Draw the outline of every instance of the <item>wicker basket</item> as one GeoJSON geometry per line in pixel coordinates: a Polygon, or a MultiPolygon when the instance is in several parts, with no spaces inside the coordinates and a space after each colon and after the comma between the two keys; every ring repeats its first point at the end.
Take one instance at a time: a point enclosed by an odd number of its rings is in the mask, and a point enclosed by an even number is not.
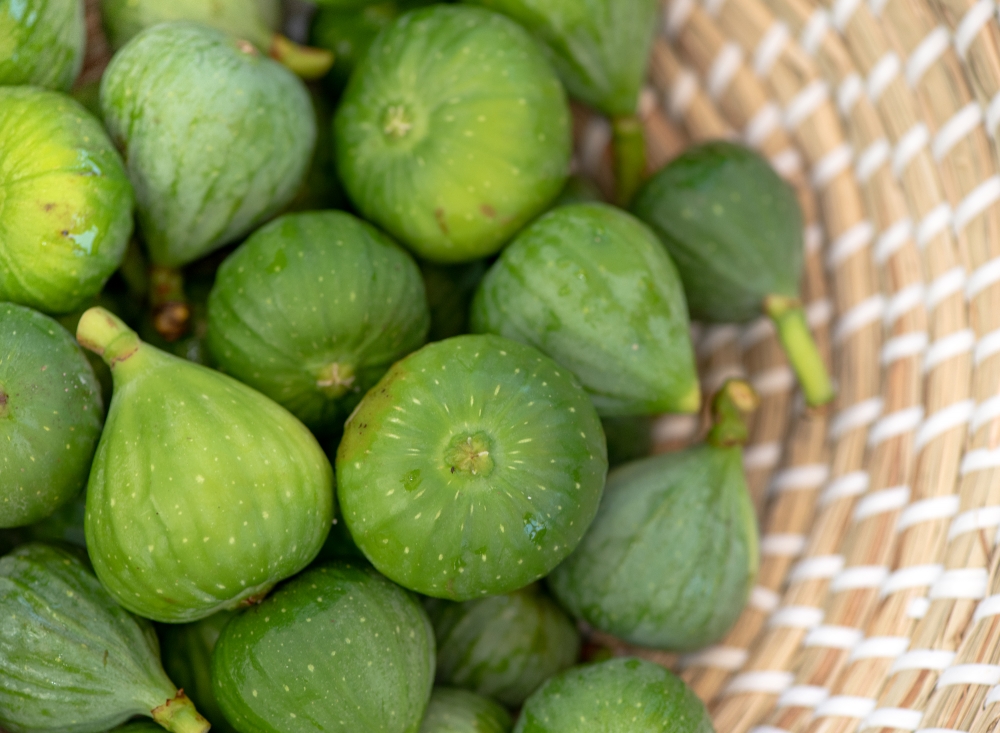
{"type": "MultiPolygon", "coordinates": [[[[747,375],[762,397],[744,463],[761,524],[761,572],[741,619],[720,645],[683,657],[629,648],[609,638],[600,641],[675,667],[710,708],[718,733],[837,732],[872,730],[994,731],[1000,718],[1000,554],[994,551],[1000,518],[1000,190],[994,134],[1000,121],[1000,28],[995,0],[838,0],[829,8],[801,0],[666,0],[642,105],[651,167],[656,169],[693,140],[730,136],[761,150],[796,189],[805,215],[806,269],[803,290],[811,325],[837,379],[839,396],[828,412],[806,411],[769,322],[695,329],[703,384],[710,391],[731,375],[747,375]]],[[[608,122],[577,109],[578,166],[605,186],[611,186],[608,122]]],[[[665,417],[655,425],[657,450],[673,449],[695,439],[703,425],[691,418],[665,417]]],[[[103,51],[96,39],[84,78],[99,78],[103,51]]]]}

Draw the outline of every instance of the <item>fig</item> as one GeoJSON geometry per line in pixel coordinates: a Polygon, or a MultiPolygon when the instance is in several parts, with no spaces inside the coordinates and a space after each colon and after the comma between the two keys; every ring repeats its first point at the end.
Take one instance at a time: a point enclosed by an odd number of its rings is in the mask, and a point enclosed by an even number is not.
{"type": "Polygon", "coordinates": [[[283,66],[263,56],[250,44],[218,30],[184,21],[155,25],[136,35],[113,58],[102,79],[101,105],[106,126],[124,153],[129,175],[136,189],[139,226],[154,265],[179,267],[245,235],[292,200],[307,170],[316,137],[315,122],[308,92],[300,80],[283,66]]]}
{"type": "Polygon", "coordinates": [[[26,544],[0,559],[0,725],[12,733],[101,733],[137,715],[149,716],[172,733],[204,733],[210,727],[188,698],[169,680],[160,663],[158,642],[150,623],[129,614],[114,601],[76,553],[41,543],[26,544]]]}
{"type": "Polygon", "coordinates": [[[514,725],[509,713],[494,701],[467,691],[444,688],[434,688],[429,704],[420,729],[420,733],[509,733],[514,725]]]}
{"type": "Polygon", "coordinates": [[[665,412],[695,413],[700,407],[700,392],[684,295],[675,267],[651,230],[632,216],[604,203],[568,205],[550,211],[523,230],[492,266],[477,291],[470,316],[473,331],[494,333],[532,345],[578,376],[601,415],[655,414],[665,412]]]}
{"type": "Polygon", "coordinates": [[[278,32],[276,23],[275,2],[263,3],[259,0],[170,0],[101,0],[101,15],[106,33],[113,49],[117,50],[143,30],[157,24],[174,21],[190,21],[206,25],[228,33],[236,38],[249,41],[261,52],[280,62],[305,79],[321,78],[335,62],[333,54],[325,50],[300,46],[278,32]]]}
{"type": "Polygon", "coordinates": [[[142,342],[120,319],[101,308],[93,308],[82,316],[76,336],[83,346],[101,355],[113,372],[114,392],[87,486],[86,541],[98,577],[120,604],[140,615],[162,622],[189,622],[260,599],[277,581],[297,573],[313,559],[325,540],[332,520],[332,476],[329,462],[315,439],[299,421],[265,396],[223,374],[165,353],[142,342]]]}
{"type": "Polygon", "coordinates": [[[513,593],[458,603],[429,598],[426,606],[434,627],[437,641],[437,679],[440,684],[469,689],[516,708],[547,679],[577,662],[580,649],[580,638],[574,624],[559,607],[534,584],[513,593]]]}
{"type": "Polygon", "coordinates": [[[191,624],[179,624],[163,625],[158,632],[161,642],[163,667],[171,679],[182,688],[204,717],[208,719],[214,733],[237,733],[226,719],[216,699],[211,674],[211,664],[212,654],[222,630],[236,613],[232,611],[223,611],[191,624]]]}
{"type": "Polygon", "coordinates": [[[611,119],[614,133],[617,203],[626,205],[640,183],[646,166],[643,128],[637,116],[640,92],[646,77],[646,70],[656,27],[658,0],[474,0],[465,1],[504,13],[526,27],[539,40],[571,96],[596,109],[611,119]]]}
{"type": "Polygon", "coordinates": [[[766,314],[774,323],[778,335],[810,406],[819,406],[831,401],[834,395],[829,375],[811,334],[799,298],[799,286],[803,265],[803,218],[794,192],[757,152],[727,141],[714,141],[690,147],[651,178],[636,196],[632,211],[656,232],[678,267],[692,318],[706,322],[743,323],[766,314]]]}
{"type": "Polygon", "coordinates": [[[15,86],[32,85],[60,91],[68,91],[79,74],[83,63],[86,38],[83,0],[0,0],[0,86],[15,86]]]}
{"type": "Polygon", "coordinates": [[[103,408],[100,386],[88,361],[70,333],[52,319],[28,308],[10,303],[0,303],[0,446],[0,527],[15,527],[31,524],[47,517],[78,494],[86,483],[90,465],[102,428],[103,408]]]}
{"type": "Polygon", "coordinates": [[[592,733],[715,733],[711,721],[702,703],[684,683],[664,667],[637,658],[620,657],[599,663],[575,667],[549,680],[525,704],[513,733],[576,733],[582,729],[592,733]]]}
{"type": "Polygon", "coordinates": [[[598,515],[579,547],[548,579],[549,586],[564,607],[593,626],[636,645],[682,651],[702,648],[720,639],[733,625],[747,600],[757,573],[759,557],[756,520],[743,472],[741,444],[746,440],[746,430],[739,413],[754,406],[756,397],[744,381],[730,381],[714,399],[716,422],[704,443],[680,452],[668,453],[630,463],[611,471],[598,515]]]}
{"type": "Polygon", "coordinates": [[[5,193],[0,219],[0,301],[16,302],[47,313],[66,313],[83,305],[100,291],[109,277],[121,263],[133,226],[133,191],[120,158],[99,121],[73,99],[61,93],[26,87],[0,87],[0,173],[0,189],[5,193]]]}
{"type": "Polygon", "coordinates": [[[345,212],[330,211],[283,215],[254,233],[221,265],[208,303],[208,346],[220,368],[283,405],[316,432],[328,432],[341,424],[367,390],[375,384],[395,361],[423,345],[429,324],[429,312],[420,272],[410,255],[374,227],[345,212]]]}
{"type": "Polygon", "coordinates": [[[340,506],[353,539],[375,567],[395,582],[425,595],[459,600],[510,592],[544,576],[573,550],[592,520],[600,500],[607,468],[605,441],[596,412],[572,373],[531,347],[493,335],[467,335],[433,343],[398,362],[365,397],[347,423],[336,460],[340,506]]]}
{"type": "Polygon", "coordinates": [[[259,605],[243,611],[226,625],[213,653],[212,668],[217,698],[228,719],[241,733],[294,733],[330,730],[417,733],[431,692],[434,663],[434,642],[431,627],[418,601],[371,569],[341,562],[315,567],[289,582],[259,605]]]}
{"type": "Polygon", "coordinates": [[[562,87],[540,49],[523,29],[499,14],[465,6],[437,5],[404,14],[384,30],[351,79],[334,120],[337,163],[346,192],[363,216],[382,228],[423,258],[439,262],[464,262],[497,252],[517,230],[548,207],[567,179],[571,147],[571,116],[562,87]]]}

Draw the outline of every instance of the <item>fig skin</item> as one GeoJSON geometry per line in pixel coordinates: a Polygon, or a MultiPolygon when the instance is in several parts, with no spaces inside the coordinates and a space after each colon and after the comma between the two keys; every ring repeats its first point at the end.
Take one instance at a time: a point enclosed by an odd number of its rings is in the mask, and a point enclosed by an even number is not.
{"type": "Polygon", "coordinates": [[[100,386],[88,361],[70,333],[52,319],[31,309],[11,303],[0,303],[0,446],[0,528],[21,527],[44,519],[76,497],[85,485],[103,422],[103,405],[100,386]]]}
{"type": "Polygon", "coordinates": [[[0,218],[0,300],[19,303],[50,314],[68,313],[87,303],[102,287],[122,261],[133,226],[133,192],[120,157],[100,122],[77,102],[63,94],[32,87],[0,87],[0,173],[0,188],[5,192],[0,218]]]}
{"type": "Polygon", "coordinates": [[[281,216],[256,232],[221,265],[208,304],[208,347],[221,369],[283,405],[317,433],[327,434],[338,428],[360,400],[394,362],[423,345],[430,319],[423,281],[413,257],[374,227],[345,212],[325,211],[281,216]]]}
{"type": "Polygon", "coordinates": [[[111,366],[115,389],[88,483],[85,525],[87,546],[99,578],[119,603],[138,614],[165,623],[189,622],[258,600],[277,582],[298,572],[316,556],[330,529],[334,509],[331,465],[314,437],[293,415],[261,394],[223,374],[157,350],[142,341],[116,317],[99,307],[85,312],[76,333],[83,346],[98,353],[111,366]]]}
{"type": "Polygon", "coordinates": [[[463,690],[444,688],[434,688],[429,704],[419,733],[509,733],[514,725],[509,713],[501,706],[488,698],[463,690]]]}
{"type": "Polygon", "coordinates": [[[316,567],[289,581],[263,602],[240,613],[225,626],[213,653],[212,672],[218,700],[229,721],[242,733],[312,733],[318,730],[379,731],[386,733],[417,733],[431,693],[434,665],[434,637],[428,618],[415,598],[371,569],[354,563],[338,562],[316,567]]]}
{"type": "Polygon", "coordinates": [[[176,22],[154,26],[138,34],[114,56],[101,82],[101,106],[106,126],[126,157],[128,173],[136,189],[138,221],[153,264],[178,268],[240,238],[282,209],[295,195],[307,171],[316,138],[315,120],[307,88],[288,69],[265,57],[246,41],[239,41],[221,31],[192,23],[176,22]]]}
{"type": "Polygon", "coordinates": [[[433,343],[398,362],[366,396],[347,423],[336,459],[339,503],[354,541],[380,572],[409,589],[435,597],[464,600],[513,591],[543,577],[575,548],[596,513],[607,469],[605,440],[598,416],[587,395],[570,372],[531,347],[493,335],[469,335],[433,343]]]}
{"type": "Polygon", "coordinates": [[[83,553],[41,543],[26,544],[0,559],[0,724],[11,733],[101,733],[137,715],[152,717],[163,727],[175,733],[205,733],[210,726],[167,676],[161,665],[156,634],[148,622],[133,616],[116,604],[85,563],[83,553]]]}
{"type": "Polygon", "coordinates": [[[32,85],[59,91],[68,91],[79,74],[83,64],[86,36],[83,0],[0,0],[0,86],[21,86],[32,85]]]}
{"type": "Polygon", "coordinates": [[[441,4],[403,14],[381,33],[348,84],[334,120],[337,162],[344,187],[359,212],[422,258],[441,263],[470,261],[497,252],[518,229],[545,210],[560,192],[568,175],[571,150],[571,119],[564,91],[539,47],[524,30],[503,16],[477,8],[441,4]]]}

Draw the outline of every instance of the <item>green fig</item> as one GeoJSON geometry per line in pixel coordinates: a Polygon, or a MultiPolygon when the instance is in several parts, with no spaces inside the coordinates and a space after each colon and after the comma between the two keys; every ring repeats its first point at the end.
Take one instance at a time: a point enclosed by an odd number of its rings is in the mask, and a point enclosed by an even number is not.
{"type": "Polygon", "coordinates": [[[497,252],[517,230],[548,207],[566,181],[571,150],[571,123],[568,105],[559,81],[537,46],[522,28],[500,15],[470,7],[439,5],[406,13],[386,28],[352,77],[335,118],[336,155],[343,185],[360,212],[423,258],[439,262],[466,262],[497,252]]]}
{"type": "Polygon", "coordinates": [[[182,688],[201,713],[211,724],[213,733],[238,733],[226,719],[216,699],[214,686],[211,675],[211,661],[214,648],[224,628],[236,613],[232,611],[223,611],[191,624],[173,624],[161,626],[159,634],[161,642],[163,667],[171,679],[182,688]]]}
{"type": "Polygon", "coordinates": [[[15,527],[31,524],[47,517],[78,494],[85,484],[102,426],[103,406],[99,384],[89,363],[70,333],[52,319],[28,308],[10,303],[0,303],[0,475],[0,527],[15,527]]]}
{"type": "Polygon", "coordinates": [[[486,272],[486,264],[482,259],[471,262],[455,265],[438,265],[426,262],[420,263],[431,315],[431,323],[428,339],[433,342],[456,336],[467,334],[469,330],[469,310],[474,294],[486,272]]]}
{"type": "Polygon", "coordinates": [[[102,80],[101,105],[106,126],[125,153],[129,175],[135,185],[140,228],[154,264],[178,268],[242,236],[279,211],[293,198],[308,168],[316,136],[314,115],[304,84],[281,65],[263,56],[250,44],[208,27],[186,22],[156,25],[138,34],[114,56],[102,80]]]}
{"type": "Polygon", "coordinates": [[[286,215],[277,219],[256,232],[221,265],[208,304],[208,345],[220,368],[285,406],[309,427],[325,433],[340,425],[365,394],[397,360],[423,345],[429,324],[429,314],[421,274],[410,255],[371,225],[347,213],[330,211],[286,215]]]}
{"type": "Polygon", "coordinates": [[[509,713],[494,701],[467,691],[444,688],[434,688],[419,733],[509,733],[514,725],[509,713]]]}
{"type": "Polygon", "coordinates": [[[229,721],[242,733],[299,733],[334,730],[394,733],[417,733],[431,692],[434,663],[434,643],[432,629],[419,603],[408,593],[389,582],[373,570],[341,562],[310,569],[281,588],[262,603],[239,614],[226,625],[214,651],[212,672],[219,702],[229,721]]]}
{"type": "Polygon", "coordinates": [[[149,716],[172,733],[205,733],[210,727],[183,692],[179,692],[161,667],[157,639],[150,623],[134,617],[117,605],[77,554],[49,545],[33,542],[0,559],[0,725],[12,733],[102,733],[136,715],[149,716]]]}
{"type": "Polygon", "coordinates": [[[276,31],[273,9],[262,7],[260,0],[171,0],[101,0],[101,14],[106,33],[113,49],[119,49],[140,32],[154,25],[174,21],[192,21],[221,30],[236,38],[249,41],[261,52],[280,62],[305,79],[321,78],[334,63],[334,54],[322,49],[302,47],[276,31]]]}
{"type": "Polygon", "coordinates": [[[0,226],[0,301],[12,301],[49,313],[64,313],[77,309],[98,293],[121,262],[132,230],[133,191],[120,158],[99,121],[69,96],[32,87],[0,87],[0,188],[3,192],[0,226]]]}
{"type": "Polygon", "coordinates": [[[575,667],[551,679],[527,701],[513,733],[577,733],[582,730],[592,733],[714,733],[714,728],[703,704],[685,684],[665,668],[641,659],[622,657],[599,663],[575,667]]]}
{"type": "Polygon", "coordinates": [[[0,86],[33,85],[61,91],[69,90],[82,68],[86,38],[83,0],[0,0],[0,86]]]}
{"type": "Polygon", "coordinates": [[[596,411],[572,374],[533,348],[495,336],[461,336],[428,345],[394,365],[364,399],[349,420],[337,454],[338,498],[352,537],[374,566],[398,584],[426,595],[461,600],[514,591],[544,576],[573,550],[591,522],[599,503],[607,468],[604,438],[596,411]]]}
{"type": "Polygon", "coordinates": [[[755,580],[759,558],[756,520],[743,472],[741,444],[747,435],[738,411],[752,407],[757,399],[745,382],[730,381],[714,400],[717,420],[705,443],[680,452],[663,454],[628,464],[611,472],[599,514],[578,548],[549,578],[549,586],[564,607],[593,626],[636,645],[682,651],[701,648],[719,640],[732,627],[743,608],[755,580]]]}
{"type": "Polygon", "coordinates": [[[656,27],[656,15],[661,3],[657,0],[464,0],[470,3],[506,14],[526,27],[539,40],[571,96],[598,110],[613,120],[618,204],[627,204],[637,189],[645,169],[645,147],[642,124],[637,117],[640,91],[645,80],[648,61],[656,27]]]}
{"type": "Polygon", "coordinates": [[[524,229],[490,269],[479,288],[471,312],[473,331],[494,333],[532,345],[577,375],[601,415],[655,414],[665,412],[697,413],[701,402],[686,305],[677,271],[651,230],[630,215],[603,203],[573,205],[554,209],[524,229]]]}
{"type": "Polygon", "coordinates": [[[780,340],[799,380],[808,404],[815,407],[831,401],[834,395],[829,375],[810,333],[798,295],[803,263],[803,220],[795,193],[757,152],[727,141],[715,141],[693,146],[669,163],[644,185],[633,203],[633,212],[656,232],[677,265],[692,317],[706,322],[743,323],[766,314],[774,323],[780,340]]]}
{"type": "Polygon", "coordinates": [[[87,545],[98,576],[120,604],[140,615],[162,622],[189,622],[257,600],[277,582],[306,567],[323,545],[332,520],[332,470],[320,446],[306,428],[285,410],[261,394],[223,374],[163,352],[144,343],[121,320],[99,307],[85,312],[76,331],[81,344],[100,355],[111,368],[116,387],[88,482],[85,526],[87,545]]]}
{"type": "Polygon", "coordinates": [[[548,678],[571,666],[577,661],[580,649],[580,637],[574,624],[559,607],[534,584],[513,593],[458,603],[429,598],[426,605],[434,627],[437,641],[437,679],[440,684],[469,689],[516,708],[548,678]]]}

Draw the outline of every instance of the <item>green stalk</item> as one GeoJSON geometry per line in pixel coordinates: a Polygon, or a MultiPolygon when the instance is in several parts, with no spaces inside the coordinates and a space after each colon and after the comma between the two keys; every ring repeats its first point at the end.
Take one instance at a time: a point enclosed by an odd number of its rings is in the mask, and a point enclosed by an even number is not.
{"type": "Polygon", "coordinates": [[[323,77],[334,64],[334,54],[329,50],[303,46],[298,44],[281,34],[273,34],[269,51],[270,57],[280,62],[299,77],[308,80],[314,80],[323,77]]]}
{"type": "Polygon", "coordinates": [[[150,303],[155,330],[168,342],[174,342],[184,336],[188,329],[191,313],[184,291],[183,275],[179,269],[160,266],[153,266],[150,271],[150,303]]]}
{"type": "Polygon", "coordinates": [[[731,379],[726,381],[713,398],[712,405],[713,424],[706,438],[706,442],[717,447],[743,446],[748,439],[749,435],[744,415],[756,409],[759,403],[758,396],[747,381],[740,379],[731,379]]]}
{"type": "Polygon", "coordinates": [[[615,202],[622,207],[627,207],[642,182],[646,166],[646,148],[642,123],[636,115],[615,117],[612,121],[613,132],[616,187],[615,202]]]}
{"type": "Polygon", "coordinates": [[[117,366],[131,358],[139,349],[141,343],[136,333],[120,319],[109,311],[100,307],[93,307],[84,312],[78,323],[76,337],[81,346],[97,354],[114,370],[117,366]]]}
{"type": "Polygon", "coordinates": [[[808,326],[803,308],[797,299],[781,296],[773,295],[765,298],[764,311],[773,321],[784,350],[801,385],[807,404],[813,408],[829,403],[834,397],[834,391],[828,372],[808,326]]]}
{"type": "Polygon", "coordinates": [[[208,721],[199,714],[191,700],[180,689],[175,697],[167,701],[162,705],[152,710],[151,714],[155,722],[173,733],[206,733],[211,727],[208,721]]]}

